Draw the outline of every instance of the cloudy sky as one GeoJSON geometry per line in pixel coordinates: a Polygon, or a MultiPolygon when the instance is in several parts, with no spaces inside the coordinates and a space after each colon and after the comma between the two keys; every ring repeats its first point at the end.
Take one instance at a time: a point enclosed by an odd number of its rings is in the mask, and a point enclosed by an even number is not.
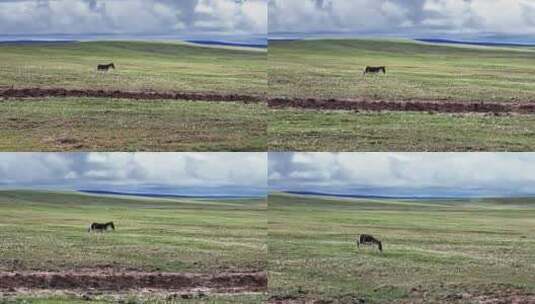
{"type": "Polygon", "coordinates": [[[280,32],[301,32],[306,33],[329,32],[344,32],[365,35],[387,35],[423,38],[450,37],[476,37],[484,35],[504,36],[515,35],[527,36],[535,34],[535,1],[531,0],[270,0],[269,5],[269,28],[270,34],[280,32]]]}
{"type": "Polygon", "coordinates": [[[393,196],[510,196],[535,195],[535,153],[375,153],[269,153],[269,184],[271,190],[324,192],[346,194],[393,196]]]}
{"type": "Polygon", "coordinates": [[[263,153],[0,153],[0,189],[26,188],[80,190],[94,190],[144,192],[164,192],[168,194],[199,195],[208,194],[231,195],[264,195],[267,184],[267,155],[263,153]]]}
{"type": "Polygon", "coordinates": [[[0,35],[27,35],[32,36],[41,35],[64,34],[76,35],[85,34],[151,35],[188,35],[213,34],[237,35],[256,34],[267,34],[267,0],[0,0],[0,35]]]}

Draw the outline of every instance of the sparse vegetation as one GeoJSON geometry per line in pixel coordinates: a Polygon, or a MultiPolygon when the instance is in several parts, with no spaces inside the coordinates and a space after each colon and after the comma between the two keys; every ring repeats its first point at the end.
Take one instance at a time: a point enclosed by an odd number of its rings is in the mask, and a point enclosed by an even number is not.
{"type": "Polygon", "coordinates": [[[56,271],[98,267],[104,265],[118,269],[136,269],[146,271],[189,272],[205,272],[237,269],[262,270],[266,259],[265,236],[267,232],[265,213],[265,199],[211,200],[125,198],[68,193],[29,191],[0,191],[0,220],[2,227],[0,270],[31,270],[56,271]],[[108,233],[87,233],[88,225],[96,221],[114,221],[117,231],[108,233]]]}
{"type": "Polygon", "coordinates": [[[404,200],[342,199],[338,198],[289,195],[276,193],[269,196],[269,281],[271,298],[292,301],[325,301],[322,303],[492,303],[512,303],[517,300],[535,300],[535,296],[527,296],[535,291],[535,236],[535,201],[529,198],[457,200],[404,200]],[[355,239],[358,233],[370,233],[383,241],[384,252],[380,253],[376,247],[356,249],[355,239]]]}
{"type": "Polygon", "coordinates": [[[269,146],[271,151],[344,151],[353,152],[358,151],[383,152],[402,151],[420,152],[425,151],[443,152],[448,151],[533,151],[535,147],[535,115],[454,114],[407,112],[365,112],[357,113],[345,111],[322,111],[291,109],[271,110],[268,124],[269,146]]]}
{"type": "MultiPolygon", "coordinates": [[[[266,239],[267,235],[266,204],[265,199],[229,199],[221,200],[161,198],[162,199],[89,195],[72,192],[12,191],[0,191],[0,272],[49,271],[55,272],[84,271],[129,271],[210,273],[265,270],[267,259],[266,239]],[[87,233],[90,222],[114,220],[117,231],[104,233],[87,233]]],[[[65,294],[48,294],[36,291],[28,291],[18,294],[12,292],[0,293],[0,303],[71,303],[92,300],[96,303],[107,303],[119,300],[133,299],[139,303],[158,303],[169,300],[165,303],[183,303],[182,297],[171,293],[159,295],[156,291],[150,294],[138,293],[125,291],[114,294],[83,290],[65,294]]],[[[194,292],[189,303],[261,303],[262,293],[234,295],[210,295],[198,296],[194,292]]]]}
{"type": "Polygon", "coordinates": [[[7,151],[233,151],[266,151],[267,107],[263,104],[248,104],[228,102],[196,102],[159,100],[155,101],[91,98],[49,98],[37,100],[7,100],[0,103],[0,151],[7,151]]]}

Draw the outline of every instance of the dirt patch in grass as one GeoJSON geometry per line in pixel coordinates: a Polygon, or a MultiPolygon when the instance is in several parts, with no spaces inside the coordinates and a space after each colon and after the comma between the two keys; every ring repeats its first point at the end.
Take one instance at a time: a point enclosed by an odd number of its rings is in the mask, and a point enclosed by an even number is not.
{"type": "Polygon", "coordinates": [[[86,289],[112,291],[150,289],[184,291],[195,290],[207,290],[213,292],[261,292],[267,290],[267,277],[265,272],[224,272],[212,274],[180,273],[140,272],[130,271],[116,272],[97,270],[98,271],[68,272],[0,272],[0,291],[15,292],[19,289],[34,289],[65,290],[86,289]]]}
{"type": "Polygon", "coordinates": [[[0,89],[0,98],[33,98],[56,97],[86,97],[130,99],[141,100],[178,100],[201,101],[236,102],[253,103],[257,103],[263,100],[261,96],[235,94],[196,93],[182,92],[154,92],[110,90],[73,89],[57,88],[16,88],[0,89]]]}
{"type": "Polygon", "coordinates": [[[368,303],[367,299],[358,295],[350,293],[342,293],[338,295],[330,297],[322,297],[315,295],[311,295],[306,291],[299,289],[289,293],[277,294],[273,294],[269,297],[268,302],[270,304],[338,304],[363,304],[368,303]]]}
{"type": "Polygon", "coordinates": [[[347,295],[341,295],[333,298],[325,299],[316,299],[297,296],[271,296],[268,301],[269,304],[363,304],[370,303],[364,298],[349,294],[347,295]]]}
{"type": "Polygon", "coordinates": [[[409,292],[409,299],[396,302],[406,304],[431,303],[462,304],[466,303],[483,304],[535,304],[535,294],[516,287],[502,284],[491,284],[489,285],[473,287],[459,286],[449,286],[445,288],[448,292],[441,291],[435,292],[418,287],[412,288],[409,292]],[[439,296],[436,294],[442,294],[439,296]]]}
{"type": "Polygon", "coordinates": [[[393,101],[362,99],[318,99],[310,98],[304,99],[272,98],[267,101],[270,108],[288,108],[286,107],[326,110],[372,111],[401,111],[424,112],[464,113],[510,113],[535,114],[535,102],[525,102],[521,103],[513,102],[462,102],[440,101],[393,101]]]}
{"type": "MultiPolygon", "coordinates": [[[[443,286],[437,289],[427,289],[420,286],[412,288],[409,290],[406,298],[393,301],[388,303],[409,304],[428,304],[433,303],[456,304],[465,304],[469,303],[476,304],[535,304],[535,294],[526,291],[512,286],[496,284],[474,287],[458,286],[443,286]]],[[[355,294],[343,294],[336,296],[328,297],[297,292],[289,294],[273,295],[269,298],[268,303],[273,304],[350,304],[383,303],[383,301],[378,301],[369,297],[365,297],[355,294]]]]}

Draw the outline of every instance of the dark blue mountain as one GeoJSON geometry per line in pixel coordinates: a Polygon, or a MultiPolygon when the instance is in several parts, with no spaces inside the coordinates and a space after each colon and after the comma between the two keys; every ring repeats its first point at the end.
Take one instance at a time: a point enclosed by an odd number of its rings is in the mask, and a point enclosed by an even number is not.
{"type": "Polygon", "coordinates": [[[512,47],[535,47],[535,44],[521,43],[498,42],[482,41],[466,41],[458,40],[442,39],[428,38],[423,39],[414,39],[417,41],[430,43],[447,44],[471,45],[484,46],[491,46],[512,47]]]}
{"type": "Polygon", "coordinates": [[[245,47],[263,48],[267,48],[267,40],[265,44],[244,43],[234,42],[217,41],[213,40],[186,40],[187,42],[204,45],[228,46],[245,47]]]}
{"type": "Polygon", "coordinates": [[[0,41],[0,44],[7,44],[22,45],[43,44],[61,44],[76,43],[79,41],[73,40],[64,40],[66,41],[60,40],[6,40],[4,41],[0,41]]]}
{"type": "Polygon", "coordinates": [[[183,195],[160,193],[136,192],[109,191],[101,190],[85,190],[81,189],[76,191],[89,194],[114,195],[133,196],[143,197],[162,198],[188,198],[211,199],[232,199],[255,198],[261,198],[261,196],[247,195],[239,196],[241,195],[183,195]]]}
{"type": "Polygon", "coordinates": [[[330,193],[324,192],[302,191],[284,191],[284,193],[299,195],[319,196],[334,197],[354,198],[375,199],[392,199],[415,200],[432,200],[455,199],[459,199],[459,197],[433,196],[399,196],[391,195],[393,196],[383,195],[377,195],[355,194],[350,194],[330,193]]]}

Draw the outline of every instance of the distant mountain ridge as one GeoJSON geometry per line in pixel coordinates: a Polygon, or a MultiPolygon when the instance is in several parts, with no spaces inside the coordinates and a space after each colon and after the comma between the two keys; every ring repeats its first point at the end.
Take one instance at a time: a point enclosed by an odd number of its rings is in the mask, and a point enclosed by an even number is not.
{"type": "Polygon", "coordinates": [[[455,199],[460,199],[460,197],[449,196],[408,196],[390,195],[392,196],[384,195],[377,195],[355,194],[342,194],[322,192],[306,191],[283,191],[283,193],[298,195],[320,196],[331,197],[359,198],[376,199],[393,199],[416,200],[432,200],[455,199]]]}
{"type": "Polygon", "coordinates": [[[246,195],[187,195],[169,194],[163,193],[131,192],[114,191],[98,190],[86,190],[82,189],[76,191],[89,194],[113,195],[134,196],[142,197],[163,198],[191,198],[214,199],[232,199],[255,198],[262,198],[262,196],[246,195]]]}
{"type": "Polygon", "coordinates": [[[212,40],[184,40],[187,42],[204,45],[228,46],[242,47],[267,48],[268,45],[266,40],[266,44],[252,43],[229,42],[224,41],[212,40]]]}
{"type": "Polygon", "coordinates": [[[500,42],[481,41],[459,40],[444,39],[426,38],[421,39],[413,39],[416,41],[431,43],[446,44],[472,45],[483,46],[493,46],[514,47],[535,47],[535,44],[525,43],[500,42]]]}
{"type": "Polygon", "coordinates": [[[73,43],[77,43],[80,41],[74,40],[0,40],[0,44],[16,44],[20,45],[41,44],[64,44],[73,43]]]}

